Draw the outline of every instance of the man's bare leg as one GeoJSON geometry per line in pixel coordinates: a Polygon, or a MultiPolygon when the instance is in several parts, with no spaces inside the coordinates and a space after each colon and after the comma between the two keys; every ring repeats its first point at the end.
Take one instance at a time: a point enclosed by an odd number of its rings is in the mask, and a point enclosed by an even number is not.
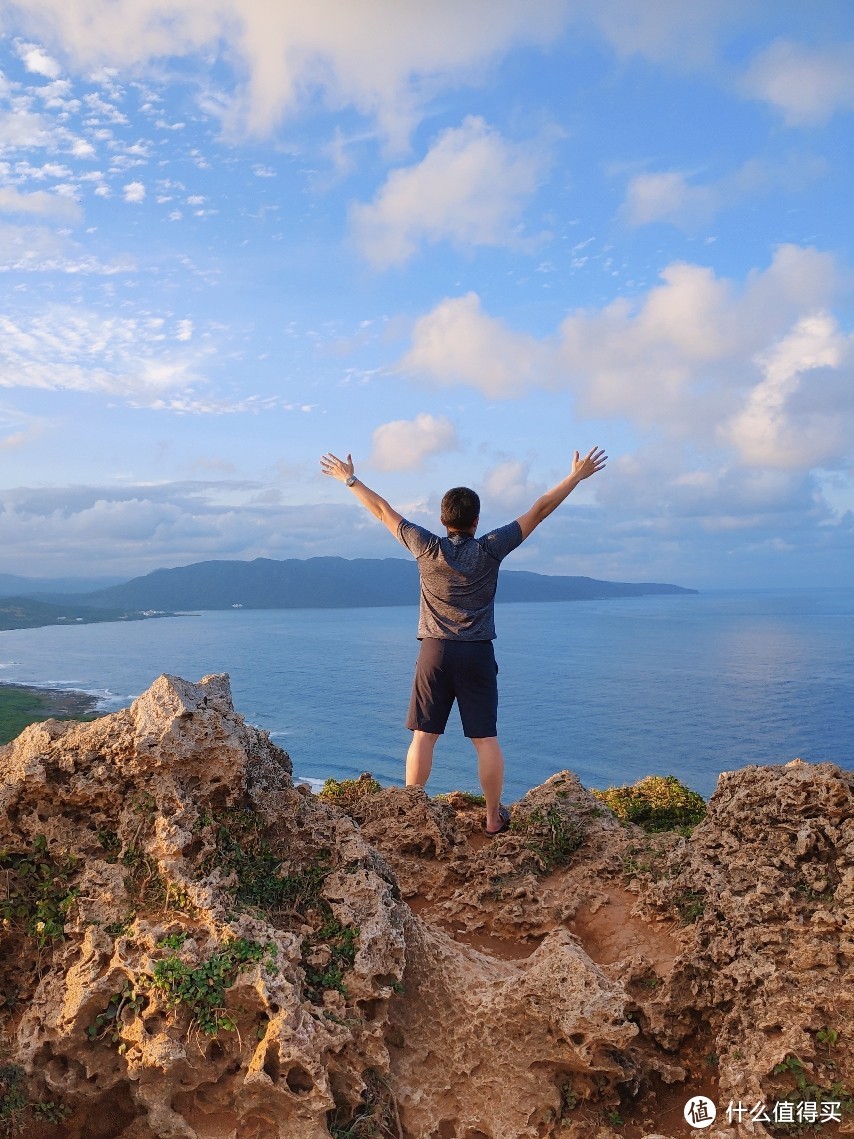
{"type": "Polygon", "coordinates": [[[415,730],[412,734],[412,740],[406,756],[406,785],[426,786],[431,772],[434,748],[439,735],[415,730]]]}
{"type": "Polygon", "coordinates": [[[472,742],[476,749],[478,757],[478,775],[486,802],[486,830],[491,831],[499,831],[501,824],[499,809],[503,782],[504,760],[497,736],[491,737],[473,738],[472,742]]]}

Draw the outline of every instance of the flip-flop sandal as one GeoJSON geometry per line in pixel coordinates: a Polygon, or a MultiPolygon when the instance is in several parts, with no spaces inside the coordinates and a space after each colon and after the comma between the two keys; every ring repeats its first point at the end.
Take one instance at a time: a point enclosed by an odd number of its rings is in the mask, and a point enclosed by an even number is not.
{"type": "Polygon", "coordinates": [[[492,832],[484,827],[484,832],[487,837],[494,837],[509,830],[511,818],[509,810],[504,805],[499,805],[499,811],[500,827],[492,832]]]}

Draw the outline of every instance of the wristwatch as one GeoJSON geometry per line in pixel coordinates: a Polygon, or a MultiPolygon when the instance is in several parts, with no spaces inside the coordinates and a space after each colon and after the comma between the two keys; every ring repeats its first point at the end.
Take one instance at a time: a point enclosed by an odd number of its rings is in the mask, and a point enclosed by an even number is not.
{"type": "Polygon", "coordinates": [[[352,487],[357,480],[357,478],[354,473],[348,477],[345,481],[345,485],[348,487],[352,487]]]}

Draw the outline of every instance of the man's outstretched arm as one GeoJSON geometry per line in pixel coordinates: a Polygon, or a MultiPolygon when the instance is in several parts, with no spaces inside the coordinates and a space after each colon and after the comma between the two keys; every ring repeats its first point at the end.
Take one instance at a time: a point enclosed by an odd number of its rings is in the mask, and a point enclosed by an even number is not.
{"type": "Polygon", "coordinates": [[[365,508],[383,523],[396,538],[402,516],[390,506],[388,502],[381,497],[354,476],[354,465],[350,454],[344,462],[329,452],[320,459],[322,472],[344,483],[352,477],[354,481],[349,485],[352,491],[365,508]]]}
{"type": "Polygon", "coordinates": [[[527,538],[533,530],[561,504],[581,481],[589,477],[603,468],[607,457],[602,449],[594,447],[582,460],[577,450],[574,454],[574,459],[571,472],[566,478],[538,499],[526,513],[517,519],[522,531],[523,540],[527,538]]]}

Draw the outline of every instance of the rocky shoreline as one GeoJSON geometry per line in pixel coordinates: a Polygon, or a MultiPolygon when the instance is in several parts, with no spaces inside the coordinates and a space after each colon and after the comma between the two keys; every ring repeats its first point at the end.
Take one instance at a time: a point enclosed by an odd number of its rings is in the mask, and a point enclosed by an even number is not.
{"type": "Polygon", "coordinates": [[[293,785],[290,758],[233,710],[227,676],[191,683],[163,676],[130,707],[89,723],[36,723],[0,752],[3,777],[0,831],[0,1031],[0,1119],[31,1139],[518,1139],[635,1139],[692,1134],[683,1109],[705,1095],[718,1111],[709,1128],[698,1105],[693,1134],[720,1139],[787,1134],[813,1126],[821,1137],[854,1132],[854,984],[854,774],[829,763],[749,767],[723,775],[699,825],[654,833],[620,817],[568,772],[559,773],[514,804],[512,830],[490,841],[482,833],[482,807],[465,794],[432,799],[419,789],[379,789],[371,780],[320,797],[293,785]]]}
{"type": "Polygon", "coordinates": [[[97,697],[84,692],[0,682],[0,744],[7,743],[31,723],[49,718],[64,719],[79,719],[92,715],[97,703],[97,697]]]}

